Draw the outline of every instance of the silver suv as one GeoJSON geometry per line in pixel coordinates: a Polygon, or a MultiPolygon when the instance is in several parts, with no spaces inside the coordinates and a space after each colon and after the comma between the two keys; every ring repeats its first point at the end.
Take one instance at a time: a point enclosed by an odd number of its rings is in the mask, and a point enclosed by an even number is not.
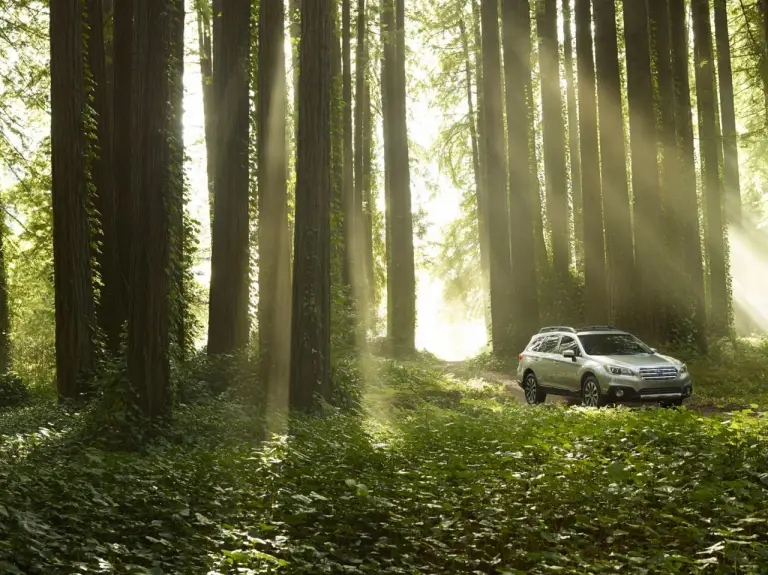
{"type": "Polygon", "coordinates": [[[643,401],[658,402],[666,406],[679,405],[692,395],[693,385],[685,364],[673,358],[661,355],[628,332],[609,326],[594,326],[577,329],[570,327],[545,327],[535,335],[519,358],[517,373],[518,384],[523,388],[527,403],[532,404],[543,403],[548,394],[580,398],[584,406],[598,407],[613,403],[643,401]]]}

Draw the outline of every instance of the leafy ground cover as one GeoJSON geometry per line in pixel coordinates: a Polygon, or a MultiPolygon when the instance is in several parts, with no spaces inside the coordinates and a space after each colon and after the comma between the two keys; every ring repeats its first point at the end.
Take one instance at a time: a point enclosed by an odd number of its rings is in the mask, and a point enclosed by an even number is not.
{"type": "Polygon", "coordinates": [[[345,414],[330,410],[321,417],[293,421],[293,435],[259,444],[262,425],[256,410],[223,398],[179,408],[172,428],[137,452],[109,451],[85,437],[89,413],[66,413],[51,404],[0,413],[0,571],[10,573],[412,573],[766,573],[768,562],[768,417],[746,411],[715,420],[687,410],[590,410],[552,406],[529,408],[516,405],[498,384],[445,378],[437,373],[392,362],[370,361],[356,378],[366,382],[363,412],[345,414]]]}

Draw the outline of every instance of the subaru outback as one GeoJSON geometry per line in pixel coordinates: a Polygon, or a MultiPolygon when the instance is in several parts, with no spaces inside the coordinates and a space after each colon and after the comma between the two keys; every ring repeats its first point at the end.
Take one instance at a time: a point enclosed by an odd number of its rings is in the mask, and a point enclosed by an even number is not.
{"type": "Polygon", "coordinates": [[[577,329],[571,327],[557,326],[543,328],[531,340],[518,359],[517,379],[528,404],[542,404],[548,395],[553,395],[579,398],[584,406],[598,407],[613,403],[634,402],[657,402],[667,406],[682,405],[683,401],[692,395],[693,385],[685,364],[673,358],[660,354],[630,333],[611,326],[593,326],[577,329]]]}

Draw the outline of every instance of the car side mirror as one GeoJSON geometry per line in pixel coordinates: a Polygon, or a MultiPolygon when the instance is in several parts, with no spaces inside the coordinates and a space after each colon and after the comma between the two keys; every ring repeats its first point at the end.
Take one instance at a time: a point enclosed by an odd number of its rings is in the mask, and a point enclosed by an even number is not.
{"type": "Polygon", "coordinates": [[[572,361],[576,361],[576,354],[574,350],[570,349],[562,352],[563,357],[572,359],[572,361]]]}

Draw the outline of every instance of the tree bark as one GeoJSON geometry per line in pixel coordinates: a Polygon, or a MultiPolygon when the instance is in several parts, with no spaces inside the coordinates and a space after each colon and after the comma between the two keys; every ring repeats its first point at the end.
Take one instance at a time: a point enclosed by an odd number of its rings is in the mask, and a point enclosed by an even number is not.
{"type": "Polygon", "coordinates": [[[275,408],[283,408],[287,405],[290,367],[290,240],[288,231],[286,110],[287,102],[284,42],[284,0],[274,0],[261,4],[259,13],[258,126],[258,169],[259,291],[258,311],[259,319],[259,351],[262,382],[267,386],[269,404],[275,408]]]}
{"type": "Polygon", "coordinates": [[[7,270],[5,254],[5,240],[7,231],[5,225],[0,224],[0,376],[8,373],[12,366],[11,344],[10,335],[11,327],[7,277],[7,270]]]}
{"type": "Polygon", "coordinates": [[[543,146],[547,195],[547,215],[551,233],[552,261],[558,287],[559,295],[563,294],[569,275],[569,233],[564,121],[559,69],[556,0],[536,0],[537,24],[540,64],[543,140],[543,146]]]}
{"type": "Polygon", "coordinates": [[[582,202],[582,230],[585,285],[584,314],[587,323],[600,325],[608,322],[608,309],[606,303],[606,280],[603,212],[600,170],[600,158],[598,146],[597,113],[595,69],[592,33],[592,21],[590,0],[575,0],[576,42],[578,65],[579,107],[579,121],[582,202]]]}
{"type": "MultiPolygon", "coordinates": [[[[355,223],[354,202],[354,168],[352,111],[353,107],[352,92],[351,47],[351,0],[342,0],[342,19],[341,24],[342,46],[342,173],[341,187],[345,254],[345,284],[352,287],[357,280],[357,264],[355,257],[353,231],[355,223]]],[[[354,288],[353,295],[360,290],[354,288]]]]}
{"type": "Polygon", "coordinates": [[[249,330],[249,171],[248,162],[249,112],[250,1],[246,0],[228,0],[217,14],[214,22],[214,99],[217,105],[214,217],[212,228],[211,284],[210,291],[208,353],[212,355],[233,353],[247,345],[249,330]],[[222,21],[217,27],[216,19],[222,21]]]}
{"type": "Polygon", "coordinates": [[[506,164],[504,146],[498,6],[496,0],[482,0],[481,7],[483,74],[483,90],[485,102],[484,127],[486,158],[486,167],[490,247],[490,283],[492,326],[492,344],[495,352],[501,354],[512,353],[514,346],[510,331],[514,320],[512,313],[512,277],[506,179],[506,164]]]}
{"type": "Polygon", "coordinates": [[[503,0],[502,7],[503,46],[508,141],[509,188],[512,277],[512,314],[515,322],[512,327],[512,341],[516,349],[523,349],[528,342],[531,334],[539,330],[539,317],[538,285],[536,281],[536,269],[533,222],[531,218],[534,192],[531,185],[528,151],[529,143],[527,100],[525,78],[530,76],[530,44],[528,32],[529,28],[530,8],[528,0],[503,0]]]}
{"type": "Polygon", "coordinates": [[[727,9],[725,0],[714,0],[715,33],[717,50],[717,62],[722,123],[723,147],[723,179],[725,195],[725,211],[726,221],[737,226],[741,226],[741,216],[742,208],[739,169],[738,136],[736,125],[733,81],[729,30],[727,9]]]}
{"type": "Polygon", "coordinates": [[[634,263],[632,225],[628,189],[621,103],[621,84],[619,70],[615,6],[613,0],[593,0],[594,16],[599,128],[605,231],[608,263],[609,297],[612,321],[622,327],[631,324],[633,317],[634,263]]]}
{"type": "Polygon", "coordinates": [[[52,191],[53,218],[57,388],[60,400],[77,399],[85,390],[84,379],[93,366],[93,341],[94,313],[88,207],[88,194],[85,169],[86,146],[85,135],[85,116],[86,102],[84,80],[83,43],[83,12],[80,0],[61,0],[50,5],[52,191]]]}
{"type": "Polygon", "coordinates": [[[699,115],[699,133],[701,144],[703,195],[705,203],[705,217],[706,227],[705,240],[708,269],[710,312],[710,326],[712,335],[719,337],[727,335],[729,328],[730,307],[726,259],[726,251],[721,186],[718,162],[718,149],[719,141],[716,122],[717,109],[709,5],[708,0],[692,0],[691,7],[694,32],[694,50],[697,104],[699,115]]]}
{"type": "Polygon", "coordinates": [[[297,151],[296,232],[295,236],[290,388],[290,406],[296,409],[307,411],[313,408],[315,392],[327,399],[331,397],[330,362],[330,216],[331,194],[330,154],[331,142],[331,62],[333,27],[332,0],[315,0],[301,4],[301,29],[299,93],[299,118],[297,151]]]}
{"type": "Polygon", "coordinates": [[[292,49],[292,69],[293,103],[293,110],[296,124],[294,138],[298,139],[299,82],[300,73],[299,60],[299,51],[301,36],[301,26],[302,0],[289,0],[289,27],[292,49]]]}
{"type": "Polygon", "coordinates": [[[196,4],[198,31],[198,48],[200,55],[200,66],[203,102],[204,129],[206,145],[206,153],[207,179],[209,199],[209,214],[211,225],[213,220],[215,163],[215,128],[216,124],[215,117],[216,110],[213,99],[213,68],[211,30],[211,5],[210,0],[196,0],[196,4]]]}
{"type": "Polygon", "coordinates": [[[663,244],[664,230],[662,226],[662,199],[659,186],[656,143],[654,99],[650,56],[648,8],[646,2],[624,2],[623,8],[627,69],[627,85],[630,137],[636,271],[636,328],[641,336],[651,341],[658,341],[661,327],[661,297],[666,295],[665,275],[657,276],[660,265],[668,256],[663,244]]]}
{"type": "Polygon", "coordinates": [[[133,243],[134,247],[131,268],[131,291],[127,359],[129,379],[137,392],[139,406],[146,417],[166,416],[171,406],[169,347],[169,304],[170,228],[169,207],[172,203],[171,160],[172,111],[171,107],[170,56],[172,45],[172,13],[175,0],[155,0],[136,3],[135,40],[137,60],[136,90],[137,150],[133,243]]]}
{"type": "Polygon", "coordinates": [[[564,58],[566,89],[566,98],[568,125],[568,147],[570,163],[570,175],[573,212],[574,238],[574,249],[576,268],[581,269],[583,257],[582,193],[581,178],[581,161],[579,145],[578,114],[574,76],[573,57],[573,39],[571,27],[572,18],[571,5],[571,0],[562,0],[562,4],[564,39],[564,58]]]}
{"type": "Polygon", "coordinates": [[[700,353],[706,353],[707,348],[706,327],[706,309],[702,254],[694,154],[694,142],[691,99],[690,95],[688,49],[689,41],[685,0],[669,0],[670,30],[673,79],[675,95],[675,123],[677,139],[677,161],[675,171],[678,176],[675,180],[676,192],[670,195],[670,209],[680,228],[682,255],[682,267],[685,278],[684,286],[690,286],[686,309],[683,313],[690,321],[690,335],[700,353]]]}

